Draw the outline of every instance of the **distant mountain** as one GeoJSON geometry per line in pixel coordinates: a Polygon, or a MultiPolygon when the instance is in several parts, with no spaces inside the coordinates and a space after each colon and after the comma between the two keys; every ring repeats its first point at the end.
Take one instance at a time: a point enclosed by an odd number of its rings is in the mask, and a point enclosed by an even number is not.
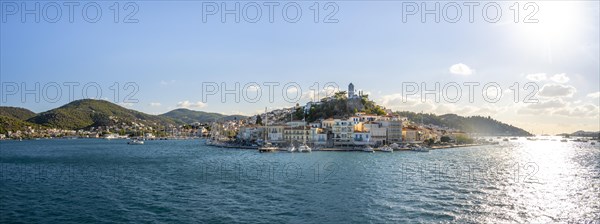
{"type": "Polygon", "coordinates": [[[3,116],[13,118],[20,120],[26,120],[36,115],[37,114],[27,109],[15,107],[10,107],[0,106],[0,116],[3,116]]]}
{"type": "Polygon", "coordinates": [[[208,122],[212,122],[216,120],[225,120],[244,119],[248,117],[241,115],[225,115],[217,113],[212,113],[200,111],[196,111],[182,108],[180,109],[176,109],[160,115],[159,116],[176,120],[183,122],[188,124],[196,122],[204,123],[208,122]]]}
{"type": "Polygon", "coordinates": [[[600,138],[600,131],[595,132],[591,131],[586,131],[581,130],[574,132],[570,134],[564,133],[559,135],[564,136],[568,136],[585,137],[593,137],[600,138]]]}
{"type": "Polygon", "coordinates": [[[80,129],[89,127],[106,126],[121,124],[131,124],[136,123],[154,127],[159,127],[167,125],[177,125],[179,122],[166,118],[154,115],[151,115],[125,108],[107,101],[101,100],[86,99],[74,101],[58,108],[41,113],[27,120],[29,122],[51,127],[66,129],[80,129]]]}
{"type": "Polygon", "coordinates": [[[465,117],[454,114],[447,114],[438,116],[434,114],[424,114],[404,111],[396,113],[412,121],[420,123],[429,124],[450,128],[457,129],[467,132],[489,135],[523,136],[531,136],[532,134],[520,128],[495,120],[490,117],[476,116],[465,117]]]}

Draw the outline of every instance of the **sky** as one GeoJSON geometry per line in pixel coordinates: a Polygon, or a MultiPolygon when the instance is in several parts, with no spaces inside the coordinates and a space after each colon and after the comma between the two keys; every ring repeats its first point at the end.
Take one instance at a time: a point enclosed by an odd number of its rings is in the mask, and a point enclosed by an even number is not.
{"type": "Polygon", "coordinates": [[[46,1],[2,2],[0,6],[0,72],[2,106],[24,107],[36,112],[42,112],[81,98],[104,99],[129,108],[152,114],[160,114],[178,108],[233,114],[253,115],[265,110],[301,105],[339,90],[346,91],[349,83],[387,109],[442,114],[453,113],[465,116],[488,116],[538,134],[553,134],[583,130],[600,131],[600,32],[599,1],[545,1],[532,3],[511,1],[480,2],[469,8],[470,2],[346,1],[331,2],[321,1],[252,2],[248,1],[164,1],[114,2],[108,1],[71,3],[46,1]]]}

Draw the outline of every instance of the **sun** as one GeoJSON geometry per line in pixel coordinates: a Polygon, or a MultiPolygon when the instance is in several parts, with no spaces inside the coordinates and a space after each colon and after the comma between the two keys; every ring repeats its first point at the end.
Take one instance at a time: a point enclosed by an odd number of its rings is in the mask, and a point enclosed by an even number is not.
{"type": "Polygon", "coordinates": [[[520,5],[520,20],[518,24],[523,35],[535,41],[540,41],[547,45],[555,46],[563,44],[576,38],[584,24],[582,18],[583,11],[582,2],[574,1],[538,1],[528,5],[524,3],[520,5]]]}

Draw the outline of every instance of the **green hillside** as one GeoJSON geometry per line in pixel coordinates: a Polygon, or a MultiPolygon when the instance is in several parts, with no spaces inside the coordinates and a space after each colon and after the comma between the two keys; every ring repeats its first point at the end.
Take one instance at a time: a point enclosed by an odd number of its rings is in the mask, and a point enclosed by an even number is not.
{"type": "MultiPolygon", "coordinates": [[[[449,114],[438,116],[434,114],[425,114],[403,111],[405,112],[395,112],[395,114],[405,117],[414,122],[434,125],[461,130],[467,132],[478,133],[488,135],[500,135],[523,136],[532,135],[524,130],[501,122],[488,117],[477,116],[465,117],[453,114],[449,114]]],[[[382,115],[386,114],[385,108],[368,99],[368,95],[361,96],[360,98],[348,99],[345,92],[342,91],[329,98],[324,99],[317,105],[311,107],[307,115],[307,121],[312,122],[320,119],[335,118],[347,118],[354,115],[357,112],[362,112],[372,114],[382,115]]],[[[295,114],[295,119],[302,119],[303,113],[301,109],[298,109],[295,114]]]]}
{"type": "Polygon", "coordinates": [[[530,136],[532,134],[520,128],[495,120],[490,117],[476,116],[465,117],[454,114],[447,114],[438,116],[434,114],[426,114],[404,111],[402,112],[397,112],[398,115],[405,117],[414,122],[428,124],[457,129],[467,132],[478,133],[488,135],[526,136],[530,136]]]}
{"type": "Polygon", "coordinates": [[[0,134],[5,134],[9,131],[15,132],[16,131],[23,131],[27,130],[28,126],[36,129],[40,129],[42,127],[39,125],[35,124],[18,119],[17,118],[0,115],[0,134]]]}
{"type": "Polygon", "coordinates": [[[27,109],[15,107],[10,107],[0,106],[0,116],[3,116],[17,119],[22,120],[26,120],[36,115],[37,114],[27,109]]]}
{"type": "Polygon", "coordinates": [[[176,120],[183,122],[188,124],[196,122],[204,123],[208,122],[212,122],[216,120],[224,120],[245,119],[247,116],[237,115],[225,115],[217,113],[211,113],[207,112],[190,110],[181,108],[182,109],[176,109],[168,112],[159,116],[176,120]]]}
{"type": "Polygon", "coordinates": [[[104,100],[96,100],[87,99],[83,100],[77,100],[55,109],[41,113],[27,120],[29,122],[51,127],[66,129],[80,129],[89,127],[106,126],[120,124],[130,124],[134,123],[143,124],[147,126],[158,127],[178,124],[178,122],[171,119],[158,116],[145,114],[134,110],[128,109],[104,100]]]}

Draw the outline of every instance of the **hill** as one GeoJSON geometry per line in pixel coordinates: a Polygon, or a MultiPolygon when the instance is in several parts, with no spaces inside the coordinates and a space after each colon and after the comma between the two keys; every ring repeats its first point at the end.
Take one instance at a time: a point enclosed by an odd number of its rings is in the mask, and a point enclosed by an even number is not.
{"type": "Polygon", "coordinates": [[[37,114],[27,109],[15,107],[10,107],[0,106],[0,116],[3,116],[13,118],[20,120],[26,120],[36,115],[37,114]]]}
{"type": "Polygon", "coordinates": [[[204,123],[211,122],[218,120],[225,120],[244,119],[248,117],[241,115],[225,115],[217,113],[212,113],[200,111],[196,111],[182,108],[179,109],[176,109],[160,115],[159,116],[176,120],[189,124],[196,122],[204,123]]]}
{"type": "Polygon", "coordinates": [[[16,131],[25,131],[30,127],[37,129],[43,128],[39,125],[24,121],[23,120],[12,117],[11,117],[0,115],[0,134],[5,134],[9,131],[15,132],[16,131]]]}
{"type": "MultiPolygon", "coordinates": [[[[430,124],[448,128],[461,130],[467,132],[487,135],[530,136],[530,133],[522,129],[501,122],[488,117],[477,116],[465,117],[454,114],[449,114],[438,116],[434,114],[419,114],[405,111],[393,113],[407,118],[411,121],[418,123],[430,124]]],[[[307,119],[310,122],[321,119],[334,118],[347,118],[354,115],[357,111],[369,114],[385,115],[387,110],[383,107],[370,100],[367,95],[362,95],[358,98],[347,99],[346,92],[341,91],[335,94],[331,97],[323,99],[308,110],[307,119]]],[[[302,119],[303,114],[302,109],[298,108],[295,113],[295,119],[302,119]]]]}
{"type": "Polygon", "coordinates": [[[600,138],[600,131],[595,131],[597,132],[591,131],[586,131],[580,130],[575,132],[574,132],[570,134],[566,133],[558,134],[561,136],[567,136],[584,137],[591,137],[600,138]]]}
{"type": "Polygon", "coordinates": [[[396,114],[405,117],[414,122],[435,125],[442,127],[457,129],[467,132],[483,134],[484,135],[495,135],[518,136],[531,136],[532,134],[520,128],[495,120],[490,117],[476,116],[465,117],[454,114],[447,114],[438,116],[434,114],[426,114],[404,111],[402,112],[396,112],[396,114]]]}
{"type": "Polygon", "coordinates": [[[72,102],[55,109],[41,113],[27,120],[29,122],[55,128],[68,129],[80,129],[89,127],[108,126],[118,124],[125,124],[130,125],[134,123],[141,124],[146,126],[159,127],[167,125],[177,125],[179,122],[166,118],[154,115],[151,115],[125,108],[107,101],[101,100],[84,99],[72,102]]]}

